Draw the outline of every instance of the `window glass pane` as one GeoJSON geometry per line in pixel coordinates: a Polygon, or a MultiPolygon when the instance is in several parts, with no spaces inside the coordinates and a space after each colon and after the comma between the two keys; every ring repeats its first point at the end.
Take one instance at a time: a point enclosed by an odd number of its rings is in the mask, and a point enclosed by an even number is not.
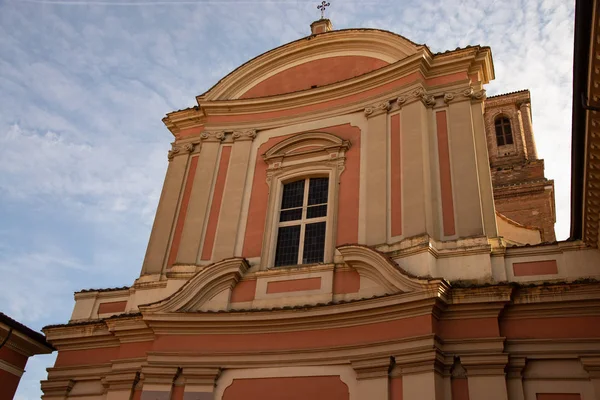
{"type": "Polygon", "coordinates": [[[504,138],[501,134],[500,136],[497,136],[497,145],[500,146],[504,145],[505,144],[504,142],[504,138]]]}
{"type": "Polygon", "coordinates": [[[309,185],[309,192],[308,205],[311,205],[327,203],[328,197],[328,178],[311,178],[309,185]]]}
{"type": "Polygon", "coordinates": [[[326,222],[319,222],[321,223],[308,224],[306,225],[305,232],[303,256],[303,263],[306,264],[323,262],[324,258],[324,251],[326,222]]]}
{"type": "Polygon", "coordinates": [[[281,210],[291,208],[301,207],[303,203],[304,191],[304,187],[305,181],[303,180],[292,182],[284,185],[282,199],[281,210]]]}
{"type": "Polygon", "coordinates": [[[290,209],[281,211],[280,218],[280,222],[288,221],[292,221],[301,219],[302,215],[302,208],[298,208],[294,209],[290,209]]]}
{"type": "Polygon", "coordinates": [[[305,218],[313,218],[322,217],[327,215],[327,204],[323,204],[325,205],[312,206],[308,207],[307,212],[307,217],[305,218]]]}
{"type": "Polygon", "coordinates": [[[285,227],[280,227],[278,233],[275,261],[275,266],[294,265],[298,264],[299,241],[300,237],[300,225],[295,226],[285,227]]]}

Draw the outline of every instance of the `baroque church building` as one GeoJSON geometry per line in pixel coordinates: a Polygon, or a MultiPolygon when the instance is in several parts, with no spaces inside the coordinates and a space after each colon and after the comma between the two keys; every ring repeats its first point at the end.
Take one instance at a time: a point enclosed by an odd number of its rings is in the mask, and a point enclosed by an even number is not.
{"type": "Polygon", "coordinates": [[[438,53],[394,33],[373,29],[332,30],[331,21],[322,18],[311,25],[311,35],[260,55],[233,71],[197,99],[197,106],[167,114],[163,121],[174,137],[166,177],[140,275],[130,287],[79,291],[69,323],[43,328],[49,343],[59,352],[42,385],[45,400],[273,400],[277,399],[348,400],[588,400],[600,398],[600,289],[600,252],[578,240],[555,242],[554,182],[544,177],[544,161],[538,158],[532,124],[530,94],[524,91],[486,98],[485,87],[494,77],[492,54],[489,47],[474,46],[438,53]]]}

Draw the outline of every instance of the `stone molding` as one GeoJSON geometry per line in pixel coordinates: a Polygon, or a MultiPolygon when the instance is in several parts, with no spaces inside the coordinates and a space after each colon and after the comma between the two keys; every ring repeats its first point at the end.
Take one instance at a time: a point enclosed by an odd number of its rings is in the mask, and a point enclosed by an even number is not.
{"type": "Polygon", "coordinates": [[[136,385],[137,385],[141,378],[141,375],[139,371],[134,371],[131,370],[127,371],[112,372],[108,374],[103,378],[102,383],[108,391],[115,390],[131,390],[136,385]]]}
{"type": "Polygon", "coordinates": [[[21,377],[25,370],[21,368],[19,368],[5,361],[0,359],[0,369],[18,377],[21,377]]]}
{"type": "Polygon", "coordinates": [[[41,381],[41,388],[43,392],[45,397],[67,398],[69,393],[73,388],[75,384],[75,381],[71,379],[51,379],[47,380],[41,381]]]}

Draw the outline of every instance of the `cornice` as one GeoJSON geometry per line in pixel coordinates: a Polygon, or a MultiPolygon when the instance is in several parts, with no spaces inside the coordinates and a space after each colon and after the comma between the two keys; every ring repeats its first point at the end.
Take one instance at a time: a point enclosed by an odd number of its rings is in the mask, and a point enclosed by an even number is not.
{"type": "Polygon", "coordinates": [[[242,65],[226,76],[199,98],[211,100],[236,97],[248,90],[247,86],[272,70],[277,70],[292,63],[308,59],[317,55],[324,55],[351,54],[359,52],[392,63],[404,58],[418,50],[426,51],[430,55],[429,49],[422,45],[417,45],[398,35],[385,31],[360,29],[330,31],[326,33],[297,40],[264,53],[242,65]]]}
{"type": "Polygon", "coordinates": [[[303,349],[283,352],[279,350],[250,350],[221,352],[173,351],[148,352],[148,362],[154,364],[182,366],[184,376],[187,364],[196,368],[209,368],[218,365],[224,369],[243,368],[252,368],[288,366],[292,364],[296,366],[313,365],[327,365],[354,364],[359,368],[387,361],[389,367],[390,354],[402,355],[404,353],[409,353],[413,359],[426,358],[435,344],[433,334],[414,336],[414,337],[348,345],[341,345],[303,349]],[[367,351],[369,356],[365,357],[367,351]]]}
{"type": "Polygon", "coordinates": [[[178,334],[239,333],[241,325],[245,333],[293,332],[320,329],[328,329],[363,325],[414,317],[430,314],[436,301],[433,293],[406,293],[391,296],[319,307],[309,307],[302,309],[288,309],[257,311],[244,310],[216,313],[169,313],[145,316],[144,319],[157,335],[164,334],[178,334]]]}
{"type": "Polygon", "coordinates": [[[505,346],[505,352],[515,356],[524,356],[534,358],[576,358],[580,355],[589,354],[600,354],[600,338],[581,338],[567,339],[554,338],[550,339],[506,339],[505,346]]]}

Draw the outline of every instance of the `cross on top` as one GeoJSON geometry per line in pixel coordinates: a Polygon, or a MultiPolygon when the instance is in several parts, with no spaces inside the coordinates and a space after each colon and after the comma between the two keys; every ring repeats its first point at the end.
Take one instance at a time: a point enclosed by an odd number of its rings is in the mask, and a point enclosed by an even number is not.
{"type": "Polygon", "coordinates": [[[324,14],[326,7],[329,7],[330,5],[330,3],[325,1],[322,1],[322,3],[316,7],[321,11],[321,19],[324,19],[324,14]]]}

